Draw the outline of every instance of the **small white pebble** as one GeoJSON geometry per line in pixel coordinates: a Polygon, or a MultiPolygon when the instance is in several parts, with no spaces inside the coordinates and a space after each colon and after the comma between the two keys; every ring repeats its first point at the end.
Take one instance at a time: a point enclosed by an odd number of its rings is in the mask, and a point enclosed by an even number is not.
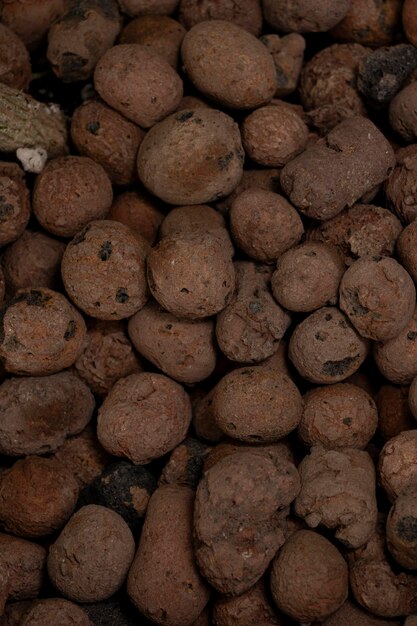
{"type": "Polygon", "coordinates": [[[17,158],[21,163],[25,171],[38,174],[42,171],[47,161],[48,157],[47,152],[45,149],[39,147],[37,148],[21,148],[17,149],[16,154],[17,158]]]}

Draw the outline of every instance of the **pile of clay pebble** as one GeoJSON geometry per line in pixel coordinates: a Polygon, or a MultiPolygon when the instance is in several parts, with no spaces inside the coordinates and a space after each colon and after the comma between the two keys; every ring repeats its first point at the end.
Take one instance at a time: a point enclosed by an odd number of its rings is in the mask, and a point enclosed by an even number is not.
{"type": "Polygon", "coordinates": [[[417,626],[417,0],[1,0],[0,13],[0,626],[417,626]]]}

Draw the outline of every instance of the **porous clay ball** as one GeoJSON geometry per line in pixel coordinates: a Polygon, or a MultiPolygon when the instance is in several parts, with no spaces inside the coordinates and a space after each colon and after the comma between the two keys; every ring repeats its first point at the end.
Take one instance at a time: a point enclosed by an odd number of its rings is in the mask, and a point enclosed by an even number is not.
{"type": "Polygon", "coordinates": [[[230,213],[230,225],[232,236],[236,244],[253,259],[265,262],[272,262],[301,239],[304,231],[302,221],[295,208],[282,196],[273,192],[252,187],[239,194],[233,201],[230,213]]]}
{"type": "Polygon", "coordinates": [[[61,270],[65,288],[72,301],[88,315],[103,320],[116,320],[129,317],[145,305],[148,295],[145,273],[145,259],[149,249],[147,242],[125,225],[111,220],[92,221],[69,243],[64,253],[61,270]]]}
{"type": "Polygon", "coordinates": [[[200,575],[195,562],[193,550],[193,508],[194,492],[189,488],[181,485],[165,485],[158,488],[151,498],[138,549],[128,576],[127,589],[130,599],[140,612],[156,623],[171,626],[192,626],[204,608],[209,598],[210,592],[207,585],[200,575]]]}
{"type": "Polygon", "coordinates": [[[214,623],[218,626],[248,626],[255,623],[259,626],[284,626],[284,622],[278,616],[271,604],[265,588],[264,582],[260,581],[247,592],[236,597],[221,596],[215,599],[213,610],[214,623]]]}
{"type": "Polygon", "coordinates": [[[374,358],[379,370],[387,380],[393,383],[400,384],[409,384],[417,374],[417,310],[415,310],[413,316],[406,326],[393,338],[385,342],[379,342],[374,345],[374,358]]]}
{"type": "Polygon", "coordinates": [[[341,21],[346,14],[350,6],[350,0],[341,0],[335,3],[331,0],[325,0],[319,3],[309,0],[262,0],[262,3],[264,16],[269,25],[278,31],[283,32],[323,32],[328,30],[341,21]]]}
{"type": "Polygon", "coordinates": [[[229,116],[216,109],[201,109],[182,111],[168,117],[149,131],[140,147],[138,155],[138,176],[149,191],[166,202],[178,205],[190,205],[214,201],[231,193],[238,184],[242,176],[242,167],[244,156],[238,125],[229,116]]]}
{"type": "Polygon", "coordinates": [[[417,221],[413,221],[404,228],[397,240],[397,245],[396,247],[398,256],[401,263],[411,276],[416,283],[417,281],[417,251],[416,247],[417,243],[417,221]]]}
{"type": "Polygon", "coordinates": [[[100,442],[106,450],[115,456],[127,457],[136,464],[145,464],[169,452],[184,439],[191,421],[191,405],[189,397],[181,386],[164,375],[149,373],[137,373],[120,380],[112,388],[99,410],[97,432],[100,442]]]}
{"type": "MultiPolygon", "coordinates": [[[[15,601],[34,598],[38,596],[44,577],[44,570],[46,559],[46,552],[45,548],[35,543],[24,540],[4,533],[0,533],[0,551],[1,549],[0,561],[2,573],[5,575],[7,590],[7,599],[15,601]]],[[[0,602],[0,610],[2,609],[0,602]]]]}
{"type": "Polygon", "coordinates": [[[398,262],[393,259],[385,257],[363,257],[350,266],[343,276],[340,286],[340,306],[360,334],[364,337],[378,341],[385,341],[397,336],[406,326],[413,316],[416,299],[416,292],[414,284],[410,276],[398,262]]]}
{"type": "Polygon", "coordinates": [[[33,232],[26,229],[21,236],[12,244],[6,250],[3,257],[3,269],[8,291],[13,294],[20,289],[44,287],[54,289],[59,285],[61,260],[65,249],[64,243],[42,232],[33,232]]]}
{"type": "Polygon", "coordinates": [[[120,35],[119,42],[122,44],[139,44],[147,47],[153,52],[164,58],[174,69],[177,67],[179,54],[182,41],[186,33],[184,27],[177,21],[167,16],[157,15],[149,15],[138,17],[127,24],[120,35]]]}
{"type": "Polygon", "coordinates": [[[112,188],[110,179],[100,164],[85,156],[66,156],[56,158],[49,162],[37,179],[35,185],[33,199],[33,208],[35,215],[42,227],[51,233],[61,237],[72,237],[92,220],[104,218],[110,208],[112,201],[112,188]]]}
{"type": "Polygon", "coordinates": [[[390,124],[394,129],[406,142],[411,143],[417,141],[417,115],[416,111],[417,101],[417,82],[413,82],[400,91],[393,99],[390,104],[389,113],[390,124]]]}
{"type": "Polygon", "coordinates": [[[213,413],[217,424],[224,433],[230,437],[244,441],[253,442],[274,442],[284,437],[297,427],[302,415],[302,398],[297,388],[290,378],[267,368],[248,367],[237,369],[225,375],[215,388],[213,398],[213,413]]]}
{"type": "Polygon", "coordinates": [[[80,433],[92,417],[95,404],[92,394],[86,385],[72,373],[65,371],[51,376],[35,377],[19,377],[6,379],[0,386],[0,453],[10,456],[18,456],[32,454],[41,454],[54,451],[65,442],[66,437],[80,433]]]}
{"type": "Polygon", "coordinates": [[[320,444],[327,448],[333,449],[350,447],[357,448],[365,448],[375,433],[378,423],[378,412],[374,401],[371,396],[359,387],[348,383],[340,383],[335,385],[314,388],[306,393],[303,398],[304,407],[300,423],[298,427],[298,433],[303,443],[310,446],[320,444]]]}
{"type": "Polygon", "coordinates": [[[94,75],[94,84],[98,93],[108,105],[136,124],[144,128],[149,128],[164,118],[175,110],[179,104],[183,94],[182,82],[179,76],[166,60],[145,46],[138,44],[121,44],[108,49],[100,59],[96,67],[94,75]]]}
{"type": "Polygon", "coordinates": [[[409,430],[415,427],[416,423],[411,412],[409,405],[409,386],[382,385],[375,398],[378,410],[378,430],[384,440],[386,441],[396,436],[405,430],[409,430]]]}
{"type": "Polygon", "coordinates": [[[0,246],[3,246],[18,239],[25,229],[30,217],[30,209],[29,192],[26,186],[23,171],[17,164],[13,163],[0,162],[0,246]]]}
{"type": "Polygon", "coordinates": [[[230,595],[238,595],[248,590],[261,578],[277,550],[284,543],[284,535],[277,518],[277,507],[287,506],[295,497],[294,484],[290,496],[287,489],[288,483],[282,480],[281,474],[267,455],[245,450],[233,453],[220,460],[205,472],[197,488],[194,510],[195,555],[201,572],[213,587],[220,592],[230,595]]]}
{"type": "Polygon", "coordinates": [[[405,34],[407,38],[413,45],[417,45],[417,18],[415,10],[415,6],[413,0],[405,0],[403,5],[402,14],[402,22],[405,34]]]}
{"type": "Polygon", "coordinates": [[[243,123],[242,132],[243,145],[249,157],[256,162],[267,167],[281,167],[305,149],[308,136],[308,128],[299,116],[286,106],[270,105],[258,109],[249,115],[243,123]]]}
{"type": "Polygon", "coordinates": [[[133,183],[137,179],[136,162],[137,152],[145,133],[134,124],[100,101],[92,100],[86,102],[75,110],[71,119],[71,138],[78,152],[82,155],[90,158],[103,167],[113,184],[120,185],[127,185],[133,183]]]}
{"type": "Polygon", "coordinates": [[[81,353],[86,332],[85,322],[80,314],[62,294],[45,288],[35,289],[19,290],[14,297],[5,304],[1,312],[1,323],[2,329],[0,347],[0,355],[3,359],[6,370],[15,374],[38,375],[52,374],[72,365],[81,353]]]}
{"type": "Polygon", "coordinates": [[[301,530],[290,536],[273,562],[271,574],[271,590],[275,602],[281,610],[292,618],[300,622],[322,621],[339,608],[347,600],[348,590],[348,569],[345,561],[339,551],[326,539],[317,533],[309,530],[301,530]]]}
{"type": "Polygon", "coordinates": [[[229,213],[233,200],[244,191],[252,187],[257,187],[261,189],[279,194],[282,192],[280,184],[280,168],[264,168],[262,169],[244,169],[239,183],[232,193],[222,200],[217,201],[215,204],[216,208],[225,216],[229,213]]]}
{"type": "Polygon", "coordinates": [[[192,27],[183,40],[181,51],[184,68],[191,81],[202,94],[226,107],[234,109],[250,109],[261,106],[271,100],[277,88],[276,70],[272,57],[264,45],[248,32],[231,22],[216,19],[204,21],[192,27]]]}
{"type": "Polygon", "coordinates": [[[120,588],[126,577],[134,555],[135,545],[131,531],[120,515],[105,507],[94,505],[89,505],[82,508],[74,514],[64,528],[55,542],[50,548],[47,564],[49,576],[53,584],[62,595],[76,602],[95,602],[109,598],[120,588]]]}
{"type": "Polygon", "coordinates": [[[260,4],[260,0],[224,0],[220,3],[215,0],[181,0],[179,8],[179,19],[188,30],[197,24],[207,20],[216,19],[232,22],[256,36],[260,34],[262,26],[262,13],[260,4]]]}
{"type": "Polygon", "coordinates": [[[119,461],[106,466],[100,474],[89,487],[88,494],[90,501],[113,510],[121,516],[133,531],[139,530],[147,509],[150,498],[156,487],[156,480],[146,468],[123,461],[119,461]]]}
{"type": "Polygon", "coordinates": [[[401,0],[384,0],[381,2],[378,0],[351,0],[350,7],[346,15],[331,31],[331,35],[336,39],[341,41],[352,42],[374,47],[389,45],[393,40],[397,32],[401,18],[401,0]]]}
{"type": "Polygon", "coordinates": [[[358,116],[350,118],[337,125],[326,137],[307,149],[285,166],[281,173],[280,181],[282,188],[289,198],[292,204],[309,217],[321,220],[329,219],[355,203],[364,195],[386,179],[395,163],[392,147],[384,136],[368,118],[358,116]]]}
{"type": "Polygon", "coordinates": [[[132,17],[140,15],[169,15],[174,12],[178,4],[178,0],[118,0],[118,3],[122,11],[132,17]]]}
{"type": "Polygon", "coordinates": [[[344,210],[334,217],[311,227],[307,231],[307,239],[332,244],[337,247],[344,258],[345,264],[349,265],[358,258],[364,256],[393,256],[396,241],[402,230],[401,224],[397,217],[390,211],[384,208],[372,205],[357,204],[344,210]]]}
{"type": "Polygon", "coordinates": [[[391,510],[387,519],[387,542],[388,550],[394,558],[396,562],[406,569],[417,569],[417,495],[415,492],[397,498],[391,510]]]}
{"type": "Polygon", "coordinates": [[[55,74],[65,83],[86,80],[91,76],[98,61],[101,57],[113,44],[120,30],[120,17],[116,0],[105,0],[105,3],[94,0],[78,0],[74,2],[68,2],[67,9],[64,15],[53,23],[48,32],[48,39],[47,58],[50,63],[55,74]]]}
{"type": "Polygon", "coordinates": [[[290,359],[300,374],[309,381],[320,384],[326,384],[339,382],[347,378],[357,370],[366,358],[369,346],[367,341],[358,334],[345,315],[338,309],[334,307],[324,307],[311,314],[295,328],[289,343],[289,355],[290,359]]]}
{"type": "Polygon", "coordinates": [[[126,330],[122,322],[114,322],[96,321],[89,324],[84,349],[74,364],[77,374],[90,388],[96,395],[105,396],[117,380],[135,372],[141,371],[141,364],[127,335],[126,330]]]}
{"type": "Polygon", "coordinates": [[[218,314],[216,322],[216,336],[220,349],[227,358],[233,361],[246,363],[263,361],[274,354],[278,349],[280,341],[291,322],[290,315],[273,299],[270,289],[271,267],[246,261],[237,261],[235,265],[237,283],[235,292],[229,304],[218,314]]]}
{"type": "Polygon", "coordinates": [[[372,615],[358,606],[348,599],[340,608],[323,622],[321,626],[400,626],[400,622],[396,620],[385,619],[372,615]]]}
{"type": "Polygon", "coordinates": [[[208,233],[221,241],[225,247],[229,249],[232,257],[234,253],[234,249],[227,230],[224,218],[220,212],[207,205],[191,205],[172,209],[167,215],[160,226],[159,235],[161,238],[171,235],[184,235],[196,233],[208,233]]]}
{"type": "Polygon", "coordinates": [[[417,217],[417,146],[414,144],[398,150],[396,154],[397,164],[386,182],[385,187],[388,203],[388,208],[391,208],[401,221],[408,224],[414,221],[417,217]]]}
{"type": "Polygon", "coordinates": [[[192,437],[188,437],[173,450],[167,463],[162,470],[159,480],[159,485],[168,484],[178,484],[196,488],[201,478],[202,474],[204,460],[210,449],[206,444],[192,437]]]}
{"type": "Polygon", "coordinates": [[[388,496],[391,502],[394,502],[398,496],[412,493],[415,488],[417,477],[417,430],[408,430],[401,433],[387,442],[380,453],[379,464],[379,469],[380,481],[388,496]]]}
{"type": "Polygon", "coordinates": [[[366,58],[369,53],[368,49],[356,44],[335,44],[321,50],[309,61],[304,66],[300,79],[300,93],[301,101],[307,110],[313,110],[325,106],[341,107],[350,111],[357,115],[364,115],[365,107],[356,85],[360,63],[366,58]]]}
{"type": "Polygon", "coordinates": [[[277,268],[272,277],[271,282],[272,291],[275,298],[283,307],[291,311],[302,312],[309,312],[326,305],[333,305],[337,303],[339,284],[345,269],[342,259],[337,249],[330,245],[317,242],[307,242],[290,249],[280,256],[277,262],[277,268]]]}
{"type": "Polygon", "coordinates": [[[274,94],[276,98],[283,98],[294,92],[297,87],[300,74],[302,67],[306,43],[304,38],[297,33],[292,33],[281,37],[276,34],[263,35],[260,39],[270,52],[273,58],[276,69],[278,86],[274,94]]]}
{"type": "Polygon", "coordinates": [[[134,346],[140,354],[166,374],[177,381],[190,384],[204,380],[212,373],[216,364],[216,348],[214,342],[214,323],[212,319],[194,320],[180,319],[164,309],[157,303],[152,301],[134,315],[129,321],[129,336],[134,346]]]}
{"type": "Polygon", "coordinates": [[[156,198],[152,197],[143,189],[138,189],[123,193],[115,199],[107,216],[107,219],[118,221],[124,224],[147,240],[152,246],[157,238],[159,227],[165,215],[161,212],[160,204],[156,198]]]}
{"type": "Polygon", "coordinates": [[[33,50],[46,34],[51,24],[60,16],[65,12],[66,4],[65,0],[44,0],[41,2],[35,0],[21,0],[5,0],[3,3],[1,19],[3,23],[20,37],[30,50],[33,50]]]}
{"type": "Polygon", "coordinates": [[[71,515],[76,504],[78,495],[78,485],[71,472],[55,459],[33,456],[29,456],[23,460],[19,460],[9,469],[0,474],[0,520],[6,530],[16,535],[24,537],[41,537],[49,534],[63,526],[71,515]]]}
{"type": "Polygon", "coordinates": [[[53,598],[35,601],[25,613],[21,622],[21,626],[41,626],[54,623],[60,626],[93,626],[93,624],[84,610],[74,603],[64,599],[58,598],[53,598]]]}
{"type": "Polygon", "coordinates": [[[68,438],[53,456],[59,461],[73,474],[80,488],[81,489],[93,482],[94,479],[98,477],[110,460],[110,456],[106,452],[99,443],[96,435],[95,428],[90,423],[80,434],[73,437],[68,438]]]}
{"type": "Polygon", "coordinates": [[[23,42],[13,31],[3,24],[0,24],[0,82],[16,89],[27,89],[31,76],[31,66],[29,54],[23,42]]]}
{"type": "Polygon", "coordinates": [[[148,283],[153,296],[161,306],[177,317],[189,319],[195,319],[207,317],[215,314],[222,310],[229,302],[235,286],[235,273],[230,253],[218,239],[208,234],[195,233],[197,234],[179,237],[171,236],[163,238],[157,246],[152,249],[147,259],[147,269],[148,283]]]}

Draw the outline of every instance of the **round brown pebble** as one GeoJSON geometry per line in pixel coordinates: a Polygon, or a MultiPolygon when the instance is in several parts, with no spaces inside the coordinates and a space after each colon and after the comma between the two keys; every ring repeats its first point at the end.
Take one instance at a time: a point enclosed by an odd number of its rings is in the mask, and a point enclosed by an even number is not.
{"type": "Polygon", "coordinates": [[[100,442],[107,451],[115,456],[127,457],[136,464],[145,464],[168,453],[184,439],[191,421],[191,405],[189,397],[181,386],[164,375],[149,373],[138,373],[119,380],[113,387],[100,408],[98,416],[97,433],[100,442]]]}
{"type": "Polygon", "coordinates": [[[347,598],[348,592],[348,569],[345,561],[339,551],[326,539],[317,533],[309,530],[300,530],[292,535],[286,542],[273,562],[271,576],[271,589],[273,597],[277,605],[281,610],[292,618],[300,622],[322,621],[339,608],[347,598]],[[319,553],[321,558],[316,558],[319,553]]]}
{"type": "Polygon", "coordinates": [[[389,117],[390,123],[394,130],[408,143],[416,142],[417,138],[417,82],[413,82],[400,91],[392,100],[389,107],[389,117]]]}
{"type": "Polygon", "coordinates": [[[129,317],[145,305],[148,295],[148,291],[145,274],[145,259],[149,249],[148,243],[124,224],[109,220],[92,221],[68,244],[63,257],[61,270],[65,288],[70,298],[79,308],[92,317],[104,320],[116,320],[129,317]]]}
{"type": "Polygon", "coordinates": [[[3,3],[1,19],[3,23],[20,37],[30,50],[33,50],[45,36],[51,24],[65,12],[66,6],[65,0],[44,0],[40,3],[39,0],[4,0],[3,3]]]}
{"type": "Polygon", "coordinates": [[[165,217],[161,210],[161,203],[155,198],[151,196],[143,189],[135,189],[135,191],[130,191],[123,193],[115,199],[113,203],[107,218],[124,224],[147,240],[150,245],[154,244],[157,238],[159,226],[165,217]]]}
{"type": "Polygon", "coordinates": [[[71,119],[71,138],[78,152],[82,155],[90,158],[103,167],[113,184],[120,185],[129,185],[137,180],[136,159],[139,146],[145,134],[140,128],[100,101],[91,100],[86,102],[75,110],[71,119]]]}
{"type": "Polygon", "coordinates": [[[17,89],[27,89],[31,76],[31,66],[29,54],[22,40],[9,28],[3,24],[0,24],[0,82],[17,89]]]}
{"type": "Polygon", "coordinates": [[[343,42],[354,42],[368,46],[376,47],[381,46],[386,46],[392,43],[400,25],[401,17],[401,8],[402,0],[355,0],[351,0],[350,8],[345,16],[331,31],[331,35],[336,39],[343,42]]]}
{"type": "Polygon", "coordinates": [[[164,485],[157,489],[150,500],[138,550],[129,573],[127,589],[130,598],[139,611],[157,624],[169,626],[191,626],[201,613],[209,598],[210,592],[207,585],[200,575],[194,559],[193,548],[193,506],[194,494],[190,488],[180,485],[164,485]]]}
{"type": "Polygon", "coordinates": [[[105,397],[117,380],[142,369],[140,362],[127,335],[126,328],[122,322],[93,321],[89,326],[84,348],[74,365],[77,374],[90,388],[97,395],[105,397]]]}
{"type": "Polygon", "coordinates": [[[411,319],[405,327],[393,338],[385,342],[379,342],[374,345],[374,358],[379,370],[388,381],[398,384],[409,384],[417,374],[417,308],[411,319]]]}
{"type": "Polygon", "coordinates": [[[54,624],[61,626],[94,626],[82,608],[71,602],[60,598],[53,598],[35,601],[24,615],[20,626],[45,626],[45,624],[54,624]]]}
{"type": "Polygon", "coordinates": [[[164,309],[157,303],[152,301],[132,317],[129,321],[129,336],[134,346],[139,353],[163,372],[178,382],[192,384],[208,378],[215,368],[216,362],[216,348],[214,342],[214,323],[211,319],[195,320],[180,319],[164,309]]]}
{"type": "Polygon", "coordinates": [[[215,206],[223,215],[227,215],[230,210],[233,200],[244,191],[249,188],[254,187],[280,194],[282,190],[280,184],[280,168],[263,168],[261,169],[244,169],[243,171],[241,180],[233,192],[223,199],[216,202],[215,206]]]}
{"type": "Polygon", "coordinates": [[[397,563],[406,569],[417,569],[417,496],[415,492],[397,498],[388,516],[386,529],[387,535],[387,545],[389,551],[397,563]]]}
{"type": "Polygon", "coordinates": [[[0,355],[7,371],[15,374],[36,375],[52,374],[72,365],[81,353],[86,332],[85,322],[80,314],[62,294],[45,288],[38,289],[19,290],[14,297],[5,304],[0,313],[1,324],[0,345],[0,355]]]}
{"type": "Polygon", "coordinates": [[[368,342],[358,334],[344,314],[335,307],[324,307],[311,314],[295,328],[289,343],[289,357],[300,374],[309,381],[319,384],[327,384],[339,382],[347,378],[357,370],[366,358],[369,347],[368,342]]]}
{"type": "Polygon", "coordinates": [[[40,377],[8,378],[0,386],[0,453],[10,456],[19,456],[33,454],[42,454],[54,451],[65,441],[66,437],[79,433],[87,424],[92,416],[95,404],[92,394],[86,385],[77,376],[67,371],[49,376],[40,377]]]}
{"type": "Polygon", "coordinates": [[[190,29],[183,41],[181,51],[183,64],[190,79],[199,91],[213,100],[228,108],[251,109],[267,103],[273,96],[277,87],[276,71],[272,57],[264,45],[244,29],[231,22],[216,19],[201,22],[190,29]]]}
{"type": "Polygon", "coordinates": [[[417,281],[417,221],[413,221],[409,224],[408,224],[400,234],[397,240],[396,250],[399,259],[401,263],[411,276],[416,283],[417,281]]]}
{"type": "Polygon", "coordinates": [[[149,131],[140,147],[138,155],[138,176],[149,191],[166,202],[178,205],[190,205],[211,202],[231,193],[242,177],[244,153],[241,142],[239,128],[232,118],[218,110],[200,108],[196,110],[181,111],[170,116],[149,131]]]}
{"type": "Polygon", "coordinates": [[[366,48],[357,44],[335,44],[321,50],[304,66],[300,79],[300,93],[301,101],[307,110],[312,110],[328,105],[342,107],[352,111],[357,115],[363,115],[365,111],[365,106],[357,88],[357,79],[360,63],[368,56],[369,52],[366,48]]]}
{"type": "Polygon", "coordinates": [[[324,0],[319,3],[309,0],[263,0],[262,4],[265,20],[276,30],[282,32],[323,32],[328,30],[341,21],[348,11],[350,6],[350,0],[340,0],[336,3],[331,0],[324,0]]]}
{"type": "Polygon", "coordinates": [[[29,192],[26,186],[23,171],[17,164],[13,163],[0,162],[0,246],[3,246],[18,239],[25,229],[30,217],[30,209],[29,192]]]}
{"type": "Polygon", "coordinates": [[[33,198],[33,208],[35,215],[42,227],[53,234],[62,237],[72,237],[92,220],[104,218],[109,210],[112,202],[112,192],[111,181],[102,166],[86,156],[68,156],[56,158],[50,161],[36,180],[33,198]]]}
{"type": "Polygon", "coordinates": [[[317,242],[307,242],[290,249],[280,256],[277,262],[277,268],[272,277],[271,282],[272,291],[275,298],[283,307],[291,311],[302,312],[309,312],[326,305],[333,305],[337,303],[339,285],[345,268],[341,257],[337,249],[330,245],[317,242]]]}
{"type": "Polygon", "coordinates": [[[272,271],[270,267],[246,261],[237,261],[235,265],[237,285],[230,303],[218,314],[216,322],[216,335],[219,346],[224,355],[230,360],[245,363],[264,361],[278,350],[280,341],[291,322],[290,316],[274,299],[270,291],[270,280],[272,271]]]}
{"type": "Polygon", "coordinates": [[[402,222],[408,224],[414,221],[417,217],[417,145],[413,144],[399,150],[396,154],[397,163],[394,169],[385,184],[385,188],[388,204],[388,208],[392,209],[402,222]]]}
{"type": "Polygon", "coordinates": [[[226,435],[235,439],[256,443],[270,443],[280,440],[296,428],[301,418],[303,405],[301,396],[297,388],[290,378],[275,371],[265,368],[247,367],[237,369],[225,375],[215,387],[213,398],[213,413],[217,424],[226,435]]]}
{"type": "Polygon", "coordinates": [[[137,44],[121,44],[108,49],[98,62],[94,75],[94,85],[99,94],[108,105],[136,124],[144,128],[148,128],[160,121],[175,110],[179,104],[183,94],[182,82],[180,78],[166,60],[145,46],[137,44]]]}
{"type": "Polygon", "coordinates": [[[29,456],[23,460],[19,460],[9,469],[0,474],[0,519],[4,528],[13,534],[24,537],[41,537],[49,534],[63,526],[71,515],[78,499],[78,485],[71,472],[55,459],[33,456],[29,456]]]}
{"type": "Polygon", "coordinates": [[[410,410],[408,397],[409,393],[409,386],[403,386],[399,387],[392,385],[383,385],[379,390],[375,398],[378,410],[378,430],[384,440],[386,441],[398,435],[403,431],[412,429],[417,425],[410,410]]]}
{"type": "Polygon", "coordinates": [[[302,221],[295,208],[282,196],[273,192],[252,187],[239,194],[233,201],[230,213],[230,225],[232,236],[236,244],[252,258],[259,261],[272,262],[301,239],[304,231],[302,221]]]}
{"type": "Polygon", "coordinates": [[[321,626],[400,626],[400,622],[396,620],[386,619],[372,615],[348,599],[340,608],[323,622],[321,626]]]}
{"type": "Polygon", "coordinates": [[[147,259],[147,273],[149,286],[152,294],[162,307],[179,318],[194,319],[208,317],[221,311],[230,301],[235,285],[235,275],[234,268],[230,253],[218,239],[208,234],[195,233],[197,234],[179,237],[171,236],[163,238],[157,246],[152,249],[147,259]]]}
{"type": "Polygon", "coordinates": [[[299,116],[286,106],[271,105],[259,108],[248,116],[243,123],[242,136],[244,148],[250,158],[259,164],[269,167],[282,167],[299,153],[303,151],[306,145],[308,136],[308,128],[299,116]]]}
{"type": "Polygon", "coordinates": [[[391,502],[394,502],[398,496],[412,493],[415,489],[417,478],[417,430],[409,430],[402,432],[388,441],[383,448],[380,454],[379,463],[379,469],[380,481],[388,496],[391,502]]]}
{"type": "Polygon", "coordinates": [[[6,250],[3,257],[3,268],[8,291],[13,294],[20,289],[43,287],[54,289],[59,286],[61,261],[65,248],[65,244],[42,232],[36,232],[25,230],[21,236],[12,244],[6,250]]]}
{"type": "Polygon", "coordinates": [[[344,210],[336,216],[317,225],[310,226],[307,230],[307,239],[318,241],[325,243],[332,244],[338,248],[344,259],[346,265],[351,265],[354,260],[363,256],[393,256],[396,241],[402,230],[401,224],[397,217],[389,210],[374,205],[357,204],[344,210]]]}
{"type": "Polygon", "coordinates": [[[0,533],[0,558],[1,570],[5,575],[7,587],[7,599],[14,601],[29,599],[37,597],[41,588],[43,582],[46,559],[46,551],[44,547],[28,541],[2,533],[0,533]]]}
{"type": "Polygon", "coordinates": [[[117,0],[122,11],[132,17],[140,15],[169,15],[175,11],[179,0],[117,0]]]}
{"type": "Polygon", "coordinates": [[[134,555],[135,545],[131,531],[122,517],[110,509],[96,505],[89,505],[82,508],[73,515],[55,542],[50,548],[47,563],[48,573],[52,583],[62,595],[76,602],[97,602],[109,598],[121,587],[126,577],[134,555]]]}
{"type": "Polygon", "coordinates": [[[416,300],[416,292],[414,284],[410,276],[398,262],[393,259],[385,257],[363,257],[350,266],[343,276],[340,286],[340,306],[360,334],[364,337],[378,341],[385,341],[397,336],[406,326],[410,321],[414,312],[416,300]]]}
{"type": "Polygon", "coordinates": [[[402,11],[402,22],[405,34],[407,38],[413,45],[417,46],[417,17],[413,0],[404,0],[402,11]]]}
{"type": "Polygon", "coordinates": [[[220,3],[215,0],[181,0],[179,10],[179,14],[180,20],[188,30],[199,23],[210,19],[218,19],[234,23],[257,37],[260,34],[262,26],[262,13],[260,4],[260,0],[224,0],[220,3]]]}
{"type": "Polygon", "coordinates": [[[213,609],[213,615],[214,623],[218,626],[250,626],[255,624],[258,626],[284,626],[284,620],[278,617],[277,613],[271,605],[263,581],[260,581],[247,592],[236,597],[221,596],[215,599],[213,609]]]}
{"type": "Polygon", "coordinates": [[[346,448],[365,448],[375,433],[378,423],[378,413],[375,403],[369,394],[355,385],[347,383],[341,383],[333,385],[315,388],[307,392],[304,396],[304,409],[298,429],[298,433],[303,443],[309,446],[320,444],[329,449],[346,448]]]}
{"type": "Polygon", "coordinates": [[[181,44],[186,32],[183,26],[177,21],[167,16],[159,15],[145,15],[132,20],[124,28],[119,39],[120,44],[139,44],[147,47],[153,52],[161,56],[175,69],[178,64],[178,60],[181,44]]]}

